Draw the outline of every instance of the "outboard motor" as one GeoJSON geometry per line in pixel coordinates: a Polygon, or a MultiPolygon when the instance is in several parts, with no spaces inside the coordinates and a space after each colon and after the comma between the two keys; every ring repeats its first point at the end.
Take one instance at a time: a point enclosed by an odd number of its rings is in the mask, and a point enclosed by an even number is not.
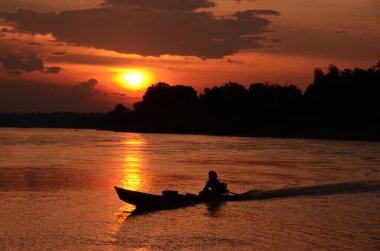
{"type": "Polygon", "coordinates": [[[228,193],[227,184],[225,183],[220,183],[221,193],[222,194],[227,194],[228,193]]]}

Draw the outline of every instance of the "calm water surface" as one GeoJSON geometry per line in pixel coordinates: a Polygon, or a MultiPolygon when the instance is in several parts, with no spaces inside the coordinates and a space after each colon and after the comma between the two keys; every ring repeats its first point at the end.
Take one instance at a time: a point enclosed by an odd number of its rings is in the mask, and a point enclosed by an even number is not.
{"type": "Polygon", "coordinates": [[[156,249],[175,250],[180,249],[201,250],[205,249],[232,250],[380,250],[380,189],[365,188],[353,193],[329,193],[319,196],[291,196],[287,198],[223,203],[218,205],[204,204],[179,209],[153,212],[141,215],[130,215],[133,206],[120,202],[112,186],[116,185],[126,188],[158,194],[165,189],[196,193],[205,185],[208,170],[216,170],[221,180],[227,182],[230,190],[238,193],[253,189],[278,189],[294,187],[311,187],[316,185],[345,183],[376,184],[380,181],[380,143],[343,141],[202,136],[192,135],[178,135],[121,133],[87,130],[25,129],[1,128],[0,133],[0,250],[105,250],[156,249]]]}

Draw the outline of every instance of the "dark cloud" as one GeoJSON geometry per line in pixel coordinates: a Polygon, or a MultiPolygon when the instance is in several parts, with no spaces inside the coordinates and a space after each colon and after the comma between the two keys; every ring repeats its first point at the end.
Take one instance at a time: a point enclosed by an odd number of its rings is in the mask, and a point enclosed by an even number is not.
{"type": "Polygon", "coordinates": [[[60,67],[54,66],[52,67],[48,67],[45,69],[45,73],[51,73],[56,74],[60,73],[63,69],[60,67]]]}
{"type": "Polygon", "coordinates": [[[115,93],[103,92],[104,95],[114,95],[122,97],[126,97],[127,94],[123,93],[115,93]]]}
{"type": "MultiPolygon", "coordinates": [[[[117,93],[103,92],[102,94],[105,96],[109,96],[116,97],[114,98],[118,100],[122,100],[124,101],[132,99],[136,99],[136,96],[135,98],[128,96],[126,95],[128,94],[122,93],[117,93]]],[[[138,99],[140,99],[139,97],[138,99]]]]}
{"type": "Polygon", "coordinates": [[[280,15],[280,13],[276,11],[272,10],[248,10],[244,11],[236,12],[233,16],[237,17],[239,19],[245,20],[249,20],[252,16],[267,15],[272,15],[276,16],[280,15]]]}
{"type": "Polygon", "coordinates": [[[13,12],[17,11],[19,9],[29,9],[38,11],[42,12],[47,11],[54,11],[69,10],[82,9],[90,7],[94,7],[97,6],[103,2],[102,0],[0,0],[0,8],[2,11],[13,12]]]}
{"type": "Polygon", "coordinates": [[[114,5],[123,5],[141,8],[145,8],[163,10],[180,10],[184,11],[193,10],[201,8],[205,8],[214,7],[216,3],[206,0],[150,0],[105,0],[105,4],[114,5]]]}
{"type": "Polygon", "coordinates": [[[37,46],[44,46],[40,43],[36,42],[29,42],[28,45],[37,46]]]}
{"type": "Polygon", "coordinates": [[[5,69],[8,71],[21,71],[29,73],[29,72],[38,71],[43,71],[44,67],[42,59],[41,59],[35,55],[23,56],[25,55],[17,54],[10,54],[2,58],[0,58],[0,61],[5,69]]]}
{"type": "Polygon", "coordinates": [[[228,58],[224,60],[226,61],[225,62],[232,64],[236,64],[240,65],[244,63],[243,62],[238,60],[235,60],[228,58]]]}
{"type": "Polygon", "coordinates": [[[79,83],[72,88],[72,93],[77,96],[81,97],[90,96],[95,93],[96,93],[95,88],[94,90],[96,84],[98,83],[96,79],[89,79],[88,81],[82,82],[79,83]]]}
{"type": "Polygon", "coordinates": [[[56,51],[58,52],[51,52],[52,55],[59,56],[66,55],[66,52],[60,51],[56,51]]]}
{"type": "Polygon", "coordinates": [[[25,72],[26,73],[37,71],[48,73],[59,73],[62,69],[56,66],[44,68],[44,63],[42,59],[36,55],[31,55],[25,56],[21,54],[9,54],[4,57],[0,57],[0,62],[8,74],[15,75],[19,75],[25,72]]]}
{"type": "Polygon", "coordinates": [[[0,32],[7,33],[12,32],[12,31],[5,27],[1,29],[0,32]]]}
{"type": "MultiPolygon", "coordinates": [[[[20,32],[28,32],[34,34],[52,34],[58,41],[76,45],[89,46],[116,51],[121,53],[136,54],[147,56],[157,56],[167,54],[171,55],[194,56],[202,58],[221,58],[225,56],[234,54],[241,50],[263,47],[255,36],[267,32],[271,22],[260,16],[265,15],[278,15],[278,12],[270,10],[250,10],[238,12],[231,17],[219,18],[208,12],[189,11],[190,7],[184,7],[180,10],[159,10],[152,8],[135,8],[128,5],[121,5],[74,11],[66,11],[58,13],[39,13],[27,10],[20,10],[16,13],[0,13],[1,17],[15,24],[15,29],[20,32]]],[[[174,0],[198,6],[206,5],[209,1],[186,1],[174,0]]],[[[142,1],[146,5],[166,5],[169,1],[142,1]]],[[[114,0],[108,3],[115,5],[114,0]]],[[[121,1],[131,3],[136,1],[121,1]]]]}
{"type": "MultiPolygon", "coordinates": [[[[20,78],[12,78],[10,79],[0,79],[0,112],[5,112],[9,111],[18,112],[82,112],[111,111],[117,103],[120,103],[120,99],[116,96],[110,95],[90,95],[88,96],[84,95],[80,96],[76,95],[72,92],[72,86],[64,84],[59,84],[52,82],[30,81],[20,78]]],[[[126,100],[128,106],[132,106],[133,102],[138,101],[134,99],[132,100],[126,100]]]]}
{"type": "MultiPolygon", "coordinates": [[[[63,111],[69,109],[64,109],[65,105],[65,101],[68,97],[63,97],[67,90],[63,87],[58,85],[27,81],[18,78],[14,80],[1,79],[0,84],[0,112],[9,111],[21,112],[32,111],[63,111]]],[[[69,106],[69,103],[65,106],[69,106]]]]}

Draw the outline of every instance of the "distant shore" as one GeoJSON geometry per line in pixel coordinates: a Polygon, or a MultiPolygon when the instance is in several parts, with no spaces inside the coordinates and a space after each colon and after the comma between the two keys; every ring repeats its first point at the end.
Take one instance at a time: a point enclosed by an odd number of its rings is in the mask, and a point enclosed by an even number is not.
{"type": "Polygon", "coordinates": [[[280,131],[267,131],[265,132],[261,131],[240,133],[236,132],[235,133],[205,131],[196,131],[192,130],[188,131],[182,130],[178,131],[170,130],[131,130],[109,129],[92,126],[79,126],[71,125],[67,126],[59,125],[52,126],[40,124],[39,125],[29,126],[25,123],[21,124],[12,124],[4,125],[0,119],[0,128],[17,128],[22,129],[35,128],[58,129],[89,129],[103,131],[126,132],[135,133],[180,134],[206,135],[211,136],[253,137],[283,138],[306,139],[336,140],[365,141],[380,142],[380,129],[370,128],[372,129],[325,129],[309,131],[305,130],[288,132],[280,131]]]}
{"type": "Polygon", "coordinates": [[[154,133],[177,134],[189,134],[200,135],[217,136],[248,137],[283,138],[306,139],[336,140],[364,141],[380,142],[380,130],[360,130],[348,129],[346,130],[329,130],[313,131],[315,132],[308,131],[289,133],[269,132],[271,133],[257,133],[253,132],[249,133],[235,133],[201,132],[189,132],[183,131],[179,132],[167,131],[127,131],[113,130],[111,131],[120,132],[145,133],[154,133]]]}
{"type": "Polygon", "coordinates": [[[325,73],[321,68],[314,69],[314,82],[309,85],[304,93],[294,85],[284,85],[261,83],[251,84],[248,88],[237,83],[229,82],[223,85],[205,89],[203,93],[198,93],[193,87],[181,85],[172,86],[166,83],[157,83],[148,87],[140,102],[134,103],[134,109],[130,110],[122,104],[117,104],[113,110],[107,113],[83,113],[65,112],[43,113],[0,113],[0,127],[37,127],[94,129],[124,132],[192,134],[235,136],[258,137],[301,138],[380,141],[380,114],[378,109],[380,105],[380,62],[375,66],[368,69],[347,69],[341,70],[332,64],[325,73]]]}

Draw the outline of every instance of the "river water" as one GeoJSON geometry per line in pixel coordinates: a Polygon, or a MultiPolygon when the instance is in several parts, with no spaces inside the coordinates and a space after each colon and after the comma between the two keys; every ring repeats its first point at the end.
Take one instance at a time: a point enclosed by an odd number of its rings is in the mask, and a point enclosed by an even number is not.
{"type": "Polygon", "coordinates": [[[121,133],[91,130],[0,128],[0,250],[152,250],[206,250],[380,250],[380,143],[324,140],[259,138],[155,134],[121,133]],[[301,195],[274,199],[227,202],[219,204],[202,204],[178,209],[159,211],[136,215],[130,213],[134,208],[118,199],[113,186],[158,194],[164,189],[177,190],[181,193],[196,193],[204,187],[209,170],[215,170],[221,180],[228,183],[229,190],[240,193],[253,189],[262,190],[297,188],[301,195]],[[325,191],[322,195],[302,195],[302,191],[323,184],[325,191]],[[338,185],[340,193],[333,190],[338,185]]]}

